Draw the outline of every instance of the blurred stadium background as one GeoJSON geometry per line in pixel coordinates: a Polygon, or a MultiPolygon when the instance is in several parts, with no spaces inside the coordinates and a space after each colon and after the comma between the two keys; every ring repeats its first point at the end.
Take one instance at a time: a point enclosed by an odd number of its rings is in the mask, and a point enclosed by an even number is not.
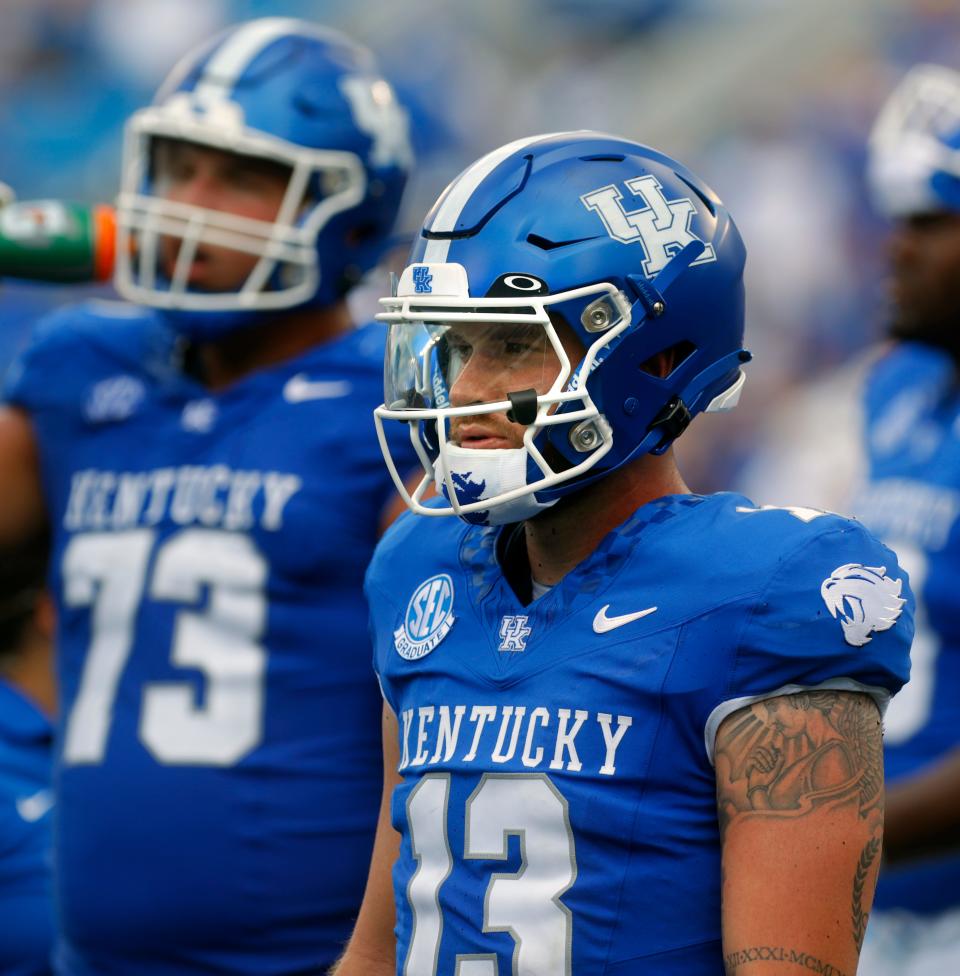
{"type": "MultiPolygon", "coordinates": [[[[520,135],[585,127],[611,131],[648,142],[684,160],[718,190],[736,216],[748,245],[748,344],[757,356],[739,411],[727,418],[705,418],[681,444],[685,472],[696,491],[733,484],[751,452],[758,423],[790,390],[846,361],[881,332],[884,314],[881,276],[883,228],[868,207],[862,176],[865,138],[876,109],[908,65],[923,59],[960,67],[960,6],[953,0],[605,0],[46,0],[1,0],[0,13],[0,173],[22,199],[53,197],[89,202],[111,200],[117,187],[122,123],[130,111],[146,102],[176,57],[229,21],[270,14],[305,16],[339,28],[372,47],[413,111],[413,134],[421,165],[408,200],[403,228],[409,233],[446,182],[477,155],[520,135]]],[[[31,323],[44,309],[73,297],[73,290],[5,282],[0,295],[0,369],[5,368],[31,323]]],[[[369,313],[385,283],[379,280],[360,292],[360,313],[369,313]]]]}

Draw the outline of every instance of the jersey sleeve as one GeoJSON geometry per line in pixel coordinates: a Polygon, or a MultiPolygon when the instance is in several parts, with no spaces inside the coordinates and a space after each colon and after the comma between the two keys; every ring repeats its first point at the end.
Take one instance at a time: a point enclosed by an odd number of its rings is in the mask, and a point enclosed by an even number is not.
{"type": "Polygon", "coordinates": [[[0,909],[4,922],[3,937],[0,941],[0,972],[41,976],[50,972],[48,963],[54,940],[54,914],[51,888],[49,816],[38,822],[27,822],[4,797],[0,809],[0,909]]]}
{"type": "Polygon", "coordinates": [[[55,411],[61,415],[77,413],[91,393],[93,384],[103,378],[141,374],[145,368],[158,374],[169,357],[172,338],[151,312],[124,303],[95,300],[84,304],[67,306],[39,319],[26,345],[14,361],[4,378],[2,397],[5,402],[22,408],[33,414],[55,411]]]}
{"type": "Polygon", "coordinates": [[[76,369],[76,332],[71,328],[69,315],[66,311],[60,310],[40,320],[34,327],[26,345],[14,360],[3,381],[3,401],[33,413],[62,401],[64,379],[69,380],[66,371],[72,366],[76,369]]]}
{"type": "Polygon", "coordinates": [[[767,585],[744,606],[745,614],[735,642],[726,693],[711,710],[704,729],[706,747],[711,759],[717,730],[726,716],[739,709],[766,698],[812,689],[856,691],[871,695],[883,713],[889,700],[908,680],[910,667],[909,652],[914,630],[914,602],[906,572],[899,565],[895,553],[872,537],[858,522],[826,516],[831,524],[777,559],[767,585]]]}

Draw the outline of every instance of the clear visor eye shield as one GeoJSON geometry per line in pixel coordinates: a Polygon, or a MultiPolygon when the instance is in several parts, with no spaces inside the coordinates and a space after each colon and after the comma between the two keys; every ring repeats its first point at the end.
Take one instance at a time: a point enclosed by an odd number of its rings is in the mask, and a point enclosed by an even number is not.
{"type": "MultiPolygon", "coordinates": [[[[394,297],[380,300],[386,310],[376,317],[388,324],[384,404],[374,411],[378,437],[393,480],[408,506],[419,514],[470,516],[501,507],[582,475],[597,464],[613,445],[612,431],[586,390],[586,378],[607,356],[631,324],[631,303],[618,288],[604,282],[556,294],[480,299],[469,297],[466,271],[460,264],[412,265],[404,271],[394,297]],[[411,440],[426,474],[411,494],[391,456],[383,425],[384,418],[409,423],[411,440]],[[548,312],[574,302],[585,330],[598,336],[587,349],[566,347],[548,312]],[[542,432],[554,425],[566,425],[571,446],[582,459],[574,463],[544,454],[542,432]],[[431,483],[435,482],[448,504],[426,507],[421,503],[431,483]],[[522,447],[517,446],[516,424],[523,424],[522,447]]],[[[514,512],[528,516],[529,503],[514,512]]]]}
{"type": "Polygon", "coordinates": [[[290,307],[309,300],[316,293],[320,272],[316,242],[319,232],[335,215],[361,203],[366,191],[366,177],[361,159],[351,152],[307,149],[244,126],[236,116],[237,108],[227,101],[200,115],[174,99],[162,106],[141,110],[132,117],[126,130],[121,190],[117,202],[117,288],[128,299],[158,307],[203,311],[262,310],[290,307]],[[177,141],[288,166],[290,177],[275,217],[268,221],[166,199],[153,174],[157,146],[162,140],[177,141]],[[227,249],[258,259],[238,288],[224,292],[191,291],[189,279],[192,266],[203,246],[227,249]],[[172,268],[162,267],[160,241],[166,237],[179,243],[172,268]]]}

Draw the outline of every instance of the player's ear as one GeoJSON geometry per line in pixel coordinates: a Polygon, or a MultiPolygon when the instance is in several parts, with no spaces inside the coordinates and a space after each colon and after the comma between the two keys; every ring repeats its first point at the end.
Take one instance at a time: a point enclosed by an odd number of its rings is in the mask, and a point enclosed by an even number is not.
{"type": "Polygon", "coordinates": [[[663,379],[669,376],[695,349],[688,341],[681,341],[653,355],[641,365],[640,369],[650,375],[663,379]]]}

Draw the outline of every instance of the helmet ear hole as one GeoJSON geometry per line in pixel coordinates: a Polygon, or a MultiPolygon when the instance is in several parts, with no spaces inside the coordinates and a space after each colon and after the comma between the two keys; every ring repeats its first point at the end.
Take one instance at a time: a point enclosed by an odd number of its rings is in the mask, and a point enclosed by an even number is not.
{"type": "Polygon", "coordinates": [[[640,371],[664,380],[672,376],[685,361],[696,352],[696,346],[688,340],[683,340],[671,345],[656,353],[640,364],[640,371]]]}

